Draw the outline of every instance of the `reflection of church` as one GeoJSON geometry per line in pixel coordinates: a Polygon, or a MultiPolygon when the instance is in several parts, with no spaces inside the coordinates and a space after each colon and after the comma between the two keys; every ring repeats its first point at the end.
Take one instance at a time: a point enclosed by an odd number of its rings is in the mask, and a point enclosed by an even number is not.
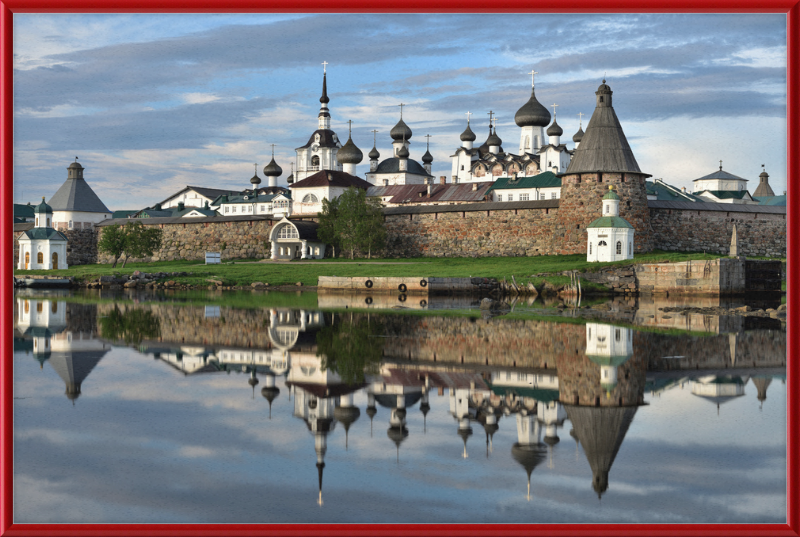
{"type": "Polygon", "coordinates": [[[17,297],[17,329],[21,334],[23,339],[31,338],[33,355],[43,368],[44,362],[48,362],[65,384],[67,398],[74,402],[81,394],[81,386],[96,365],[110,350],[110,346],[97,338],[94,332],[68,329],[67,314],[67,302],[52,299],[17,297]]]}

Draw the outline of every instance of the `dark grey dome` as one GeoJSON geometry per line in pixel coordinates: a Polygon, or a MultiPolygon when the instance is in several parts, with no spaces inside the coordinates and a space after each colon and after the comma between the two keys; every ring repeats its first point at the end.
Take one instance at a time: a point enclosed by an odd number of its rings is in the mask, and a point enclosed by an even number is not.
{"type": "MultiPolygon", "coordinates": [[[[397,173],[399,170],[399,163],[400,159],[396,158],[389,158],[384,160],[380,163],[375,171],[369,173],[397,173]]],[[[425,176],[431,176],[420,163],[412,159],[407,159],[407,172],[410,173],[425,176]]]]}
{"type": "Polygon", "coordinates": [[[366,411],[367,415],[371,418],[373,418],[377,413],[377,409],[374,407],[368,407],[366,411]]]}
{"type": "Polygon", "coordinates": [[[473,142],[476,140],[476,136],[474,133],[471,129],[468,122],[468,124],[465,130],[461,135],[460,137],[461,141],[468,141],[473,142]]]}
{"type": "Polygon", "coordinates": [[[554,120],[552,124],[549,128],[548,128],[546,132],[548,136],[559,136],[559,137],[563,134],[563,130],[562,129],[557,123],[555,119],[554,120]]]}
{"type": "Polygon", "coordinates": [[[410,154],[406,146],[402,146],[398,151],[397,153],[397,157],[400,158],[408,158],[410,154]]]}
{"type": "Polygon", "coordinates": [[[335,419],[341,423],[347,428],[353,423],[360,417],[360,409],[356,407],[341,407],[341,406],[334,409],[334,415],[335,419]]]}
{"type": "Polygon", "coordinates": [[[409,140],[412,136],[412,131],[404,122],[401,118],[397,124],[391,129],[390,134],[391,138],[396,141],[404,140],[409,140]]]}
{"type": "Polygon", "coordinates": [[[253,387],[259,383],[259,381],[258,379],[254,377],[250,377],[248,380],[248,384],[252,386],[253,387]]]}
{"type": "Polygon", "coordinates": [[[534,89],[532,88],[530,99],[515,113],[515,123],[520,127],[530,126],[545,127],[550,123],[551,116],[548,110],[536,100],[534,89]]]}
{"type": "Polygon", "coordinates": [[[561,439],[557,436],[545,436],[543,440],[546,444],[550,445],[554,445],[558,443],[561,439]]]}
{"type": "Polygon", "coordinates": [[[426,164],[429,164],[433,162],[433,157],[427,149],[425,153],[422,157],[422,162],[426,164]]]}
{"type": "Polygon", "coordinates": [[[363,161],[363,153],[353,142],[351,137],[349,137],[347,143],[337,152],[337,159],[340,164],[357,164],[363,161]]]}
{"type": "Polygon", "coordinates": [[[612,92],[611,88],[606,84],[606,80],[604,78],[602,82],[602,83],[598,88],[596,94],[601,93],[607,94],[611,94],[612,92]]]}
{"type": "Polygon", "coordinates": [[[470,427],[468,427],[463,429],[459,428],[457,434],[466,442],[467,438],[473,434],[473,429],[470,427]]]}
{"type": "Polygon", "coordinates": [[[490,146],[501,146],[502,142],[502,141],[498,135],[494,132],[487,138],[486,145],[490,146]]]}
{"type": "MultiPolygon", "coordinates": [[[[374,396],[376,403],[385,408],[397,408],[397,395],[393,394],[375,394],[374,396]]],[[[421,392],[413,392],[411,393],[407,393],[403,395],[404,399],[404,408],[411,408],[416,402],[420,400],[422,395],[421,392]]]]}
{"type": "Polygon", "coordinates": [[[263,172],[265,176],[270,177],[279,177],[282,173],[282,169],[275,161],[273,157],[269,164],[264,167],[263,172]]]}
{"type": "Polygon", "coordinates": [[[83,169],[83,168],[77,161],[73,161],[68,167],[68,169],[83,169]]]}
{"type": "Polygon", "coordinates": [[[405,419],[407,415],[407,412],[405,408],[398,408],[394,410],[396,415],[401,421],[405,419]]]}
{"type": "Polygon", "coordinates": [[[293,184],[294,182],[294,175],[292,172],[287,178],[287,183],[289,184],[293,184]]]}
{"type": "Polygon", "coordinates": [[[387,431],[387,435],[398,447],[409,434],[407,427],[390,427],[387,431]]]}
{"type": "Polygon", "coordinates": [[[263,397],[267,399],[270,403],[276,399],[280,393],[280,389],[276,387],[266,387],[266,386],[261,389],[261,393],[263,397]]]}
{"type": "Polygon", "coordinates": [[[420,410],[423,414],[425,417],[427,414],[430,410],[430,406],[428,403],[424,402],[420,404],[420,410]]]}
{"type": "Polygon", "coordinates": [[[376,160],[380,158],[380,154],[374,145],[371,151],[370,151],[368,155],[371,160],[376,160]]]}
{"type": "Polygon", "coordinates": [[[573,137],[573,141],[576,143],[580,143],[584,134],[584,132],[581,127],[579,130],[573,137]]]}
{"type": "Polygon", "coordinates": [[[261,183],[261,179],[256,174],[250,179],[250,183],[254,185],[257,185],[261,183]]]}

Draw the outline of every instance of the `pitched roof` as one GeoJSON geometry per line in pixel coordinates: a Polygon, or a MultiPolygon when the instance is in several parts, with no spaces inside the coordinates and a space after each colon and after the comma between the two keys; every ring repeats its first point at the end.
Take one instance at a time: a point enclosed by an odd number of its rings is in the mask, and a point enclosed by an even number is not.
{"type": "Polygon", "coordinates": [[[597,106],[593,114],[578,148],[574,150],[572,159],[565,174],[584,172],[588,173],[600,171],[607,172],[631,172],[642,173],[638,165],[613,108],[609,106],[597,106]]]}
{"type": "Polygon", "coordinates": [[[328,170],[322,170],[306,178],[291,185],[292,190],[299,188],[322,187],[329,186],[344,187],[348,187],[352,186],[358,188],[367,189],[372,185],[368,182],[360,178],[344,172],[328,170]]]}
{"type": "MultiPolygon", "coordinates": [[[[369,173],[373,174],[384,173],[396,173],[400,172],[399,165],[400,159],[393,157],[384,160],[380,163],[375,171],[369,173]]],[[[411,159],[407,159],[407,168],[406,172],[408,173],[430,177],[434,177],[426,171],[423,166],[416,161],[411,159]]]]}
{"type": "Polygon", "coordinates": [[[712,179],[721,179],[732,180],[747,181],[747,180],[724,171],[720,169],[715,172],[694,180],[693,181],[707,180],[712,179]]]}
{"type": "Polygon", "coordinates": [[[758,197],[753,197],[753,199],[759,201],[759,205],[774,206],[786,206],[786,195],[780,195],[782,196],[758,197]]]}
{"type": "Polygon", "coordinates": [[[743,199],[746,197],[750,197],[748,192],[744,190],[738,191],[707,190],[700,193],[701,195],[704,193],[708,193],[719,199],[743,199]]]}
{"type": "Polygon", "coordinates": [[[191,186],[186,185],[186,187],[165,199],[159,204],[163,204],[188,190],[192,190],[203,196],[212,200],[222,195],[229,194],[239,194],[239,191],[230,189],[222,189],[191,186]]]}
{"type": "Polygon", "coordinates": [[[707,200],[688,192],[684,192],[676,187],[665,183],[657,179],[655,182],[645,181],[647,196],[654,195],[658,201],[679,201],[702,202],[707,202],[707,200]]]}
{"type": "Polygon", "coordinates": [[[51,198],[48,203],[54,211],[70,211],[111,213],[84,179],[80,178],[68,178],[51,198]]]}
{"type": "Polygon", "coordinates": [[[14,217],[23,218],[34,218],[34,209],[32,205],[28,204],[27,205],[21,204],[14,204],[13,213],[14,217]]]}
{"type": "Polygon", "coordinates": [[[136,213],[140,211],[138,210],[118,210],[113,212],[111,218],[126,218],[131,215],[136,213]]]}
{"type": "Polygon", "coordinates": [[[532,176],[517,177],[515,181],[512,177],[502,177],[497,179],[487,193],[494,190],[533,188],[537,188],[560,187],[562,184],[562,180],[552,172],[545,172],[532,176]]]}
{"type": "Polygon", "coordinates": [[[412,185],[372,186],[367,190],[367,197],[386,197],[391,196],[387,203],[397,204],[406,203],[478,202],[482,201],[492,184],[491,182],[482,182],[478,183],[440,184],[431,185],[431,196],[427,198],[427,191],[428,185],[422,185],[416,184],[412,185]],[[476,189],[472,190],[474,185],[476,189]]]}
{"type": "Polygon", "coordinates": [[[755,191],[754,190],[753,196],[760,197],[770,197],[775,196],[774,192],[771,188],[767,180],[762,180],[759,184],[755,191]]]}
{"type": "Polygon", "coordinates": [[[31,229],[24,231],[20,239],[24,237],[33,240],[44,240],[67,241],[67,238],[60,232],[52,228],[47,228],[35,227],[31,229]]]}

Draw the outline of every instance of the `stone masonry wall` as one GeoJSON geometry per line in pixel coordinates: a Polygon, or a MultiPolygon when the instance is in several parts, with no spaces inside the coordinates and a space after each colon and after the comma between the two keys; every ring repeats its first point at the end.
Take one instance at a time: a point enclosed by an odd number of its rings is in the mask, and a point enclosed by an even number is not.
{"type": "MultiPolygon", "coordinates": [[[[98,262],[97,243],[99,235],[96,229],[86,229],[60,230],[67,238],[67,263],[69,267],[78,265],[93,264],[98,262]]],[[[14,232],[13,251],[14,268],[18,267],[19,257],[19,244],[18,239],[21,234],[18,230],[14,232]]]]}
{"type": "Polygon", "coordinates": [[[562,187],[558,213],[560,223],[567,232],[558,241],[558,253],[563,254],[587,253],[587,238],[586,227],[602,215],[602,199],[609,189],[612,184],[620,198],[619,215],[630,223],[635,228],[634,241],[634,248],[637,253],[650,251],[655,248],[645,187],[645,176],[637,173],[597,173],[566,174],[562,179],[562,187]]]}
{"type": "Polygon", "coordinates": [[[660,209],[650,209],[650,216],[656,248],[672,251],[704,251],[726,255],[729,253],[733,226],[736,225],[739,249],[738,254],[748,256],[786,257],[786,214],[757,213],[660,209]]]}

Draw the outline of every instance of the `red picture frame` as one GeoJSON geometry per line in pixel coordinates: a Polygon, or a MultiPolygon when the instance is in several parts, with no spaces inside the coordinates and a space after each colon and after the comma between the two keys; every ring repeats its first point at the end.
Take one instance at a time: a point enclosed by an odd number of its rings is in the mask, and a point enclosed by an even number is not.
{"type": "Polygon", "coordinates": [[[502,0],[496,5],[474,0],[408,0],[398,7],[378,7],[374,1],[356,0],[337,0],[335,7],[315,0],[275,0],[268,2],[252,0],[82,0],[0,0],[0,124],[2,128],[0,151],[0,248],[3,253],[0,265],[0,422],[0,535],[17,536],[140,535],[201,536],[220,535],[456,535],[463,537],[478,535],[619,535],[800,536],[800,498],[797,493],[800,480],[799,428],[800,400],[798,365],[800,350],[799,287],[794,285],[800,256],[800,221],[797,200],[800,160],[800,0],[614,0],[601,6],[593,0],[564,0],[550,8],[531,5],[530,1],[502,0]],[[477,524],[389,525],[359,524],[312,525],[202,524],[13,524],[13,289],[12,285],[13,181],[13,17],[15,13],[128,12],[168,13],[243,12],[316,12],[323,9],[328,12],[529,12],[607,13],[611,12],[764,13],[783,13],[787,15],[787,267],[787,340],[787,524],[750,525],[746,524],[544,524],[533,525],[515,524],[495,526],[477,524]]]}

